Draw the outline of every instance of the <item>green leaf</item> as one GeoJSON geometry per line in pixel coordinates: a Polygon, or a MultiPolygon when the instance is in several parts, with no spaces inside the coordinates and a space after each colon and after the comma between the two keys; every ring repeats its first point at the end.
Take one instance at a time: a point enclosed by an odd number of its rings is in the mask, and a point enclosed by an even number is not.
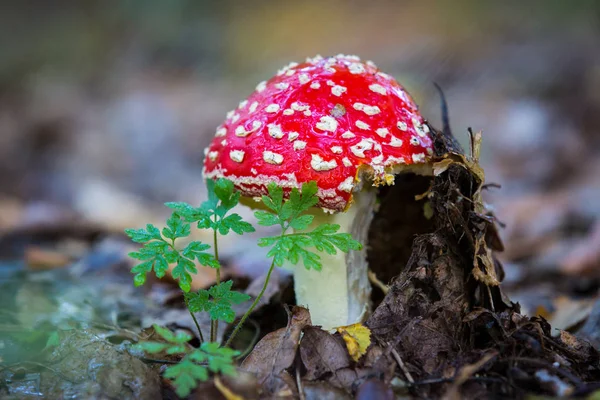
{"type": "Polygon", "coordinates": [[[203,220],[208,217],[207,212],[201,208],[197,208],[192,206],[187,203],[183,202],[168,202],[164,205],[173,210],[179,215],[187,222],[191,223],[203,220]]]}
{"type": "Polygon", "coordinates": [[[214,192],[217,197],[221,202],[221,205],[228,211],[238,204],[240,195],[240,193],[235,191],[233,182],[227,179],[221,178],[216,183],[214,187],[214,192]]]}
{"type": "Polygon", "coordinates": [[[216,259],[213,254],[204,252],[211,247],[198,241],[190,242],[187,247],[182,251],[182,255],[187,258],[192,260],[197,259],[201,265],[206,266],[213,268],[219,268],[220,266],[219,262],[216,259]]]}
{"type": "Polygon", "coordinates": [[[134,346],[136,347],[136,348],[148,353],[157,353],[161,352],[172,346],[168,343],[152,342],[141,342],[134,346]]]}
{"type": "Polygon", "coordinates": [[[308,215],[303,215],[298,217],[294,219],[289,223],[290,227],[296,230],[303,230],[307,228],[312,222],[314,218],[314,215],[310,215],[306,214],[308,215]]]}
{"type": "Polygon", "coordinates": [[[173,379],[173,384],[176,389],[176,394],[180,397],[186,397],[191,394],[192,390],[196,388],[199,382],[203,382],[208,380],[208,367],[198,365],[194,363],[186,357],[177,364],[169,367],[165,369],[164,376],[169,379],[173,379]]]}
{"type": "Polygon", "coordinates": [[[232,304],[239,304],[250,299],[250,295],[230,290],[234,281],[231,280],[222,282],[209,288],[208,293],[210,294],[211,298],[209,305],[205,310],[209,312],[212,320],[222,320],[229,323],[233,322],[235,319],[235,313],[232,308],[232,304]]]}
{"type": "Polygon", "coordinates": [[[283,201],[283,189],[278,187],[273,183],[268,185],[269,196],[263,196],[263,203],[277,214],[261,211],[254,212],[259,224],[267,226],[279,224],[283,227],[281,236],[260,238],[257,244],[261,247],[271,247],[266,256],[272,257],[275,265],[280,266],[286,261],[295,264],[302,262],[305,268],[321,271],[322,267],[322,261],[319,255],[311,249],[333,255],[339,250],[345,252],[352,250],[358,250],[363,247],[347,233],[337,233],[341,226],[334,224],[323,224],[314,228],[310,232],[305,232],[314,221],[314,216],[307,214],[301,215],[318,203],[316,181],[303,184],[301,189],[291,189],[288,201],[283,201]],[[295,233],[291,234],[285,234],[288,228],[294,229],[295,233]]]}
{"type": "Polygon", "coordinates": [[[216,182],[211,179],[207,179],[206,181],[208,200],[202,204],[201,208],[207,211],[214,211],[218,204],[219,200],[215,192],[215,188],[216,182]]]}
{"type": "Polygon", "coordinates": [[[197,312],[206,311],[210,308],[209,295],[209,291],[201,289],[197,292],[190,292],[184,294],[188,307],[191,312],[197,312]]]}
{"type": "Polygon", "coordinates": [[[263,203],[270,209],[277,213],[281,210],[283,199],[283,188],[279,187],[276,183],[269,183],[267,187],[269,195],[262,197],[263,203]]]}
{"type": "Polygon", "coordinates": [[[187,258],[192,259],[194,259],[196,254],[199,253],[205,252],[206,250],[210,249],[210,245],[203,243],[199,241],[191,241],[182,251],[182,255],[187,258]]]}
{"type": "Polygon", "coordinates": [[[281,224],[281,221],[278,216],[270,212],[260,210],[254,212],[254,216],[257,218],[259,226],[260,225],[265,226],[269,226],[281,224]]]}
{"type": "Polygon", "coordinates": [[[125,233],[129,236],[131,240],[137,243],[143,243],[147,242],[151,240],[162,240],[160,232],[158,228],[151,224],[147,224],[146,229],[125,229],[125,233]]]}
{"type": "Polygon", "coordinates": [[[237,214],[232,214],[220,220],[219,227],[219,232],[221,235],[225,235],[229,233],[229,230],[233,230],[236,234],[241,235],[244,233],[254,232],[255,230],[253,226],[250,223],[243,221],[241,216],[237,214]]]}
{"type": "Polygon", "coordinates": [[[214,255],[205,252],[205,250],[209,250],[210,246],[201,242],[194,241],[188,244],[184,250],[180,253],[185,257],[191,260],[197,259],[199,263],[207,267],[216,268],[220,267],[219,263],[214,255]]]}
{"type": "Polygon", "coordinates": [[[191,288],[191,283],[192,279],[190,273],[198,273],[193,261],[183,257],[180,257],[177,261],[176,265],[173,269],[171,273],[173,278],[178,281],[180,288],[185,292],[189,292],[191,288]]]}
{"type": "Polygon", "coordinates": [[[168,239],[175,240],[175,239],[185,237],[190,235],[190,224],[186,222],[182,219],[180,215],[174,212],[171,216],[167,221],[167,227],[163,228],[162,233],[163,236],[168,239]]]}
{"type": "Polygon", "coordinates": [[[186,343],[192,339],[191,335],[184,332],[178,331],[180,332],[175,333],[168,329],[155,324],[153,326],[154,331],[165,340],[169,342],[169,343],[178,344],[186,343]]]}
{"type": "Polygon", "coordinates": [[[200,351],[204,352],[207,356],[208,366],[211,372],[232,376],[236,376],[236,371],[233,358],[241,353],[237,351],[223,347],[219,347],[218,343],[212,342],[205,342],[200,346],[200,351]]]}

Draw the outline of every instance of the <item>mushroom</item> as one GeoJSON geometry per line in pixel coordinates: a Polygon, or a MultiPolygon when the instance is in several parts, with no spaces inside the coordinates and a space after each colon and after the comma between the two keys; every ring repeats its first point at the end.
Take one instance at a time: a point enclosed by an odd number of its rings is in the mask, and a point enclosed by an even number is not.
{"type": "Polygon", "coordinates": [[[205,151],[204,178],[209,179],[228,178],[245,197],[258,199],[267,192],[266,185],[274,181],[288,192],[308,181],[317,181],[319,202],[313,211],[315,216],[312,227],[325,223],[339,224],[342,232],[348,232],[365,245],[361,251],[352,251],[348,254],[322,255],[323,271],[309,270],[300,265],[295,267],[294,275],[297,303],[308,307],[314,324],[327,329],[362,321],[368,313],[371,287],[368,277],[367,250],[368,230],[376,208],[377,186],[394,184],[396,174],[407,171],[422,175],[432,175],[430,160],[434,150],[429,128],[409,94],[390,76],[382,72],[370,61],[364,63],[356,56],[338,55],[330,58],[314,57],[301,64],[292,63],[282,69],[269,81],[259,83],[255,91],[234,110],[228,113],[226,121],[216,130],[215,138],[205,151]]]}

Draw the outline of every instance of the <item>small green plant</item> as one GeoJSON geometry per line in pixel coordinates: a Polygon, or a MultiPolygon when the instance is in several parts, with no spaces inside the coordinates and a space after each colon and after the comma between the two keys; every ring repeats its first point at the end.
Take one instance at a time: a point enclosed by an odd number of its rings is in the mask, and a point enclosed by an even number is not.
{"type": "Polygon", "coordinates": [[[283,265],[286,260],[296,265],[301,259],[306,268],[320,271],[323,267],[319,255],[310,249],[334,255],[338,249],[344,252],[361,249],[361,245],[346,233],[337,233],[340,225],[326,224],[316,227],[311,231],[304,231],[313,223],[314,216],[305,212],[318,203],[316,182],[311,182],[303,185],[301,190],[291,189],[288,201],[284,199],[284,189],[273,183],[268,185],[268,195],[262,196],[262,201],[269,211],[258,211],[254,213],[260,225],[267,226],[278,225],[282,228],[279,235],[259,239],[258,246],[270,248],[268,255],[272,260],[261,291],[237,324],[222,348],[216,341],[219,321],[231,323],[236,319],[232,306],[250,300],[249,295],[231,290],[233,281],[221,282],[218,243],[218,235],[227,235],[232,231],[239,235],[255,231],[253,226],[231,211],[239,203],[240,195],[230,180],[221,179],[217,181],[207,180],[208,198],[200,207],[194,207],[186,203],[165,203],[173,212],[162,230],[149,223],[144,229],[127,229],[126,232],[133,241],[144,245],[139,250],[129,255],[141,262],[132,269],[135,286],[145,284],[147,274],[153,272],[159,279],[164,276],[170,265],[174,265],[171,274],[184,293],[185,303],[198,330],[201,343],[201,348],[188,353],[184,344],[191,339],[189,335],[175,334],[163,328],[155,327],[156,332],[170,343],[148,342],[141,343],[141,349],[151,353],[165,351],[175,354],[186,354],[179,364],[166,368],[165,377],[172,379],[180,395],[189,394],[199,381],[208,380],[208,372],[234,374],[233,357],[238,353],[228,348],[235,337],[264,294],[274,267],[283,265]],[[195,261],[204,266],[216,269],[216,284],[208,289],[191,292],[191,274],[197,273],[195,261]],[[200,229],[210,229],[213,233],[212,253],[207,252],[212,246],[198,241],[192,241],[180,251],[176,246],[176,240],[190,235],[191,224],[195,224],[200,229]],[[199,312],[207,312],[211,319],[210,342],[204,342],[202,331],[194,315],[199,312]],[[219,362],[211,361],[218,355],[222,355],[219,362]],[[208,362],[208,369],[198,364],[208,362]]]}
{"type": "Polygon", "coordinates": [[[224,347],[219,347],[218,343],[204,342],[198,349],[190,348],[187,344],[193,337],[183,332],[174,333],[167,329],[154,324],[154,331],[167,342],[140,342],[136,347],[148,353],[157,353],[164,352],[171,355],[180,354],[184,357],[176,364],[167,368],[164,373],[165,378],[172,379],[178,396],[187,397],[199,382],[208,380],[210,372],[231,376],[235,376],[236,371],[233,365],[234,359],[240,352],[224,347]]]}

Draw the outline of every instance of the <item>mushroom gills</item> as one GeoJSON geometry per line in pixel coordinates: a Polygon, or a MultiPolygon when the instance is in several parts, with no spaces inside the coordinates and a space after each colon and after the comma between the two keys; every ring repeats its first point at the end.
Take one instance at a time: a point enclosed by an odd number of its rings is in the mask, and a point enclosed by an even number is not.
{"type": "Polygon", "coordinates": [[[319,253],[323,266],[321,271],[308,270],[300,263],[293,267],[297,304],[305,306],[309,309],[313,325],[321,325],[324,329],[328,330],[338,326],[343,326],[362,321],[367,317],[369,310],[371,286],[368,280],[367,269],[367,240],[377,198],[377,189],[372,187],[366,187],[354,194],[354,202],[348,211],[332,214],[325,213],[319,209],[313,209],[314,219],[307,232],[325,223],[340,225],[339,233],[350,233],[354,239],[363,244],[362,250],[345,253],[339,251],[334,255],[319,253]]]}

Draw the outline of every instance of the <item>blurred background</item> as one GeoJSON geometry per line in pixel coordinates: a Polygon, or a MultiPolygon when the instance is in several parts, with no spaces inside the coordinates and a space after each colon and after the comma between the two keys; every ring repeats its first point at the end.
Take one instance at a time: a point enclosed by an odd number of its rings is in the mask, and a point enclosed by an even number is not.
{"type": "MultiPolygon", "coordinates": [[[[408,88],[433,126],[440,126],[439,98],[432,83],[437,82],[446,92],[454,134],[465,144],[468,126],[484,132],[482,163],[489,181],[503,186],[485,193],[505,227],[501,233],[505,241],[506,286],[527,312],[555,316],[555,310],[588,307],[598,291],[600,243],[600,2],[596,1],[371,1],[317,0],[291,1],[25,0],[0,4],[0,231],[6,234],[32,227],[65,225],[69,221],[84,221],[111,232],[163,220],[168,213],[163,201],[186,201],[197,205],[204,197],[201,175],[202,151],[229,110],[251,93],[257,82],[270,78],[279,67],[314,55],[355,54],[372,61],[408,88]]],[[[260,254],[253,258],[246,254],[240,265],[263,267],[260,254]]],[[[241,247],[224,245],[234,264],[241,247]]]]}

